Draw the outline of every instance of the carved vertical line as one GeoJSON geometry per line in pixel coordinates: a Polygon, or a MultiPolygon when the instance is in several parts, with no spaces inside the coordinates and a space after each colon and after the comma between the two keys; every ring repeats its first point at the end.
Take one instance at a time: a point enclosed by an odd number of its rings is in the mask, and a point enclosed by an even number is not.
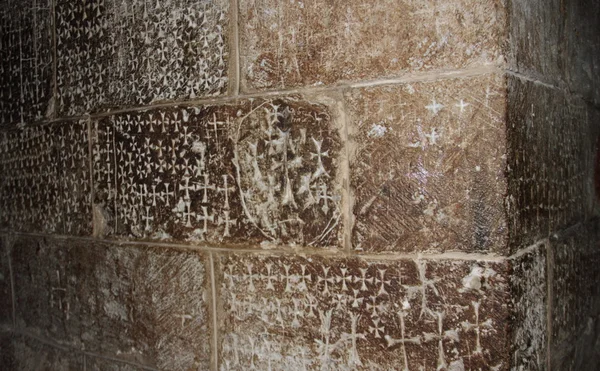
{"type": "Polygon", "coordinates": [[[58,107],[59,103],[58,95],[57,78],[57,36],[56,27],[57,29],[56,20],[56,0],[52,0],[50,8],[51,8],[51,32],[52,38],[51,42],[52,48],[52,59],[53,57],[52,66],[52,95],[50,99],[50,105],[53,105],[55,107],[51,107],[50,114],[50,119],[56,118],[60,107],[58,107]]]}
{"type": "Polygon", "coordinates": [[[230,34],[231,38],[230,45],[231,53],[229,63],[233,65],[228,70],[233,73],[233,78],[230,79],[230,85],[233,80],[233,87],[230,88],[230,92],[232,90],[232,94],[236,96],[240,94],[240,84],[241,68],[240,57],[239,34],[239,4],[238,0],[230,0],[230,34]]]}
{"type": "Polygon", "coordinates": [[[94,210],[95,190],[94,186],[93,153],[92,132],[91,123],[91,119],[88,118],[86,121],[87,130],[88,146],[88,158],[90,182],[90,194],[89,203],[90,211],[91,215],[88,216],[92,227],[92,233],[94,232],[93,227],[94,229],[94,210]]]}
{"type": "Polygon", "coordinates": [[[218,359],[219,355],[218,346],[218,336],[217,303],[217,292],[215,280],[215,265],[213,255],[213,253],[209,253],[210,269],[211,298],[212,324],[212,333],[211,368],[212,371],[218,371],[218,359]]]}
{"type": "Polygon", "coordinates": [[[547,273],[546,283],[547,287],[547,301],[546,305],[547,311],[547,323],[546,325],[547,337],[546,362],[547,370],[551,371],[552,366],[551,359],[552,331],[553,305],[553,286],[554,274],[553,270],[554,266],[554,254],[552,240],[548,240],[546,247],[546,257],[547,265],[546,269],[547,273]]]}
{"type": "MultiPolygon", "coordinates": [[[[114,233],[117,234],[118,232],[118,208],[117,210],[118,204],[119,195],[118,184],[118,177],[116,149],[116,130],[112,124],[109,116],[107,119],[108,123],[107,125],[108,129],[112,132],[112,142],[113,148],[112,146],[113,156],[113,168],[115,173],[114,180],[115,189],[114,194],[115,194],[114,205],[114,233]]],[[[100,119],[98,123],[100,126],[100,119]]]]}

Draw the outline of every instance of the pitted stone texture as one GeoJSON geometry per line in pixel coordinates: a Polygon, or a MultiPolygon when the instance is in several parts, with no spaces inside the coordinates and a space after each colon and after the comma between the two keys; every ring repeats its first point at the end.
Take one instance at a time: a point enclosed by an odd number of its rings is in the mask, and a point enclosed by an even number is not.
{"type": "Polygon", "coordinates": [[[83,354],[69,350],[61,349],[44,344],[32,339],[14,334],[2,334],[0,337],[0,369],[5,370],[42,371],[61,371],[84,370],[84,365],[83,354]]]}
{"type": "Polygon", "coordinates": [[[225,0],[196,1],[192,0],[152,1],[77,0],[73,1],[59,1],[56,7],[57,68],[58,101],[60,115],[76,115],[119,106],[143,105],[154,101],[184,99],[223,94],[227,89],[228,49],[228,12],[229,2],[225,0]]]}
{"type": "Polygon", "coordinates": [[[509,288],[507,264],[470,261],[448,261],[408,260],[381,262],[337,258],[264,256],[252,257],[232,254],[220,258],[220,299],[220,370],[276,369],[297,370],[392,370],[416,369],[439,370],[486,369],[509,370],[508,309],[509,288]]]}
{"type": "Polygon", "coordinates": [[[501,57],[505,18],[504,6],[501,1],[489,0],[477,2],[454,0],[441,2],[380,0],[369,2],[354,0],[314,1],[260,0],[240,0],[241,37],[241,63],[243,82],[248,90],[292,87],[296,86],[330,84],[343,80],[356,80],[385,77],[416,71],[426,71],[434,69],[453,69],[496,62],[501,57]]]}
{"type": "Polygon", "coordinates": [[[341,209],[341,183],[338,170],[340,139],[334,116],[325,105],[291,98],[268,100],[253,100],[231,105],[164,108],[107,117],[93,122],[94,148],[94,165],[97,203],[116,219],[109,227],[118,235],[140,238],[239,243],[331,246],[339,244],[341,209]]]}
{"type": "Polygon", "coordinates": [[[548,288],[547,255],[548,243],[540,243],[532,250],[512,260],[511,289],[513,315],[511,319],[512,337],[512,370],[543,371],[547,369],[547,347],[548,331],[547,327],[548,315],[548,288]]]}
{"type": "Polygon", "coordinates": [[[16,231],[70,234],[89,234],[91,227],[91,201],[90,166],[87,124],[82,121],[77,122],[61,122],[53,125],[35,126],[0,133],[0,210],[0,226],[16,231]]]}
{"type": "Polygon", "coordinates": [[[52,45],[52,0],[7,0],[0,3],[0,62],[0,118],[0,127],[18,123],[26,123],[44,118],[51,103],[52,89],[53,60],[52,45]]]}
{"type": "Polygon", "coordinates": [[[553,232],[563,229],[578,222],[592,214],[597,206],[597,200],[594,195],[593,175],[597,138],[593,133],[598,133],[597,122],[588,119],[588,109],[583,101],[566,95],[563,91],[513,77],[508,79],[508,106],[507,123],[508,163],[507,170],[508,184],[507,213],[509,220],[510,243],[513,250],[528,246],[541,239],[546,238],[553,232]]]}
{"type": "Polygon", "coordinates": [[[553,237],[551,241],[554,252],[554,266],[552,290],[553,294],[552,309],[552,341],[551,348],[553,369],[565,369],[554,367],[560,364],[566,366],[570,364],[573,369],[596,369],[581,366],[588,362],[600,362],[600,353],[597,342],[600,326],[600,290],[597,283],[600,279],[600,223],[597,219],[585,224],[580,224],[553,237]]]}
{"type": "Polygon", "coordinates": [[[345,94],[351,119],[351,156],[350,160],[351,184],[354,199],[354,213],[353,244],[355,249],[372,252],[393,251],[444,251],[448,250],[505,252],[506,229],[503,200],[506,190],[504,177],[506,148],[504,131],[505,85],[502,77],[493,75],[479,77],[350,90],[345,94]]]}
{"type": "Polygon", "coordinates": [[[11,324],[13,319],[12,298],[12,279],[10,263],[10,245],[11,241],[9,237],[0,235],[0,324],[11,324]]]}
{"type": "Polygon", "coordinates": [[[210,297],[205,265],[206,255],[180,252],[168,249],[136,248],[99,243],[22,237],[13,247],[18,325],[68,345],[166,370],[209,369],[210,337],[207,303],[210,297]]]}
{"type": "Polygon", "coordinates": [[[141,371],[148,370],[138,366],[134,365],[125,363],[120,363],[110,360],[90,357],[86,357],[86,371],[141,371]]]}

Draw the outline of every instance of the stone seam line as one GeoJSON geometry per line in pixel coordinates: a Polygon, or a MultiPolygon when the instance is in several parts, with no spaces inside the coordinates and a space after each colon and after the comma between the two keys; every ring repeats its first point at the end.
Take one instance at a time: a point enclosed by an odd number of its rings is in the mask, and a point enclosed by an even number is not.
{"type": "Polygon", "coordinates": [[[233,72],[233,86],[231,86],[232,82],[232,79],[229,80],[230,88],[229,90],[233,96],[238,96],[240,93],[241,67],[240,56],[240,47],[239,6],[238,0],[230,0],[229,6],[230,18],[231,23],[230,28],[232,39],[230,42],[230,64],[233,59],[232,67],[231,65],[229,70],[233,72]]]}

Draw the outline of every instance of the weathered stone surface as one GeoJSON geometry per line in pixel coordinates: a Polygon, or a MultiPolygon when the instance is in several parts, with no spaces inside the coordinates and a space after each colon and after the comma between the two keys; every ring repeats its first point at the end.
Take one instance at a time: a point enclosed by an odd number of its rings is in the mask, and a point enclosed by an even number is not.
{"type": "Polygon", "coordinates": [[[229,2],[225,0],[196,1],[192,0],[158,1],[118,1],[108,0],[88,1],[79,0],[75,1],[58,1],[56,8],[57,62],[57,79],[59,112],[63,115],[75,115],[118,106],[140,105],[161,100],[170,100],[222,94],[226,91],[228,78],[228,36],[229,22],[228,12],[229,2]]]}
{"type": "Polygon", "coordinates": [[[0,226],[18,231],[76,234],[89,234],[91,227],[91,199],[90,166],[88,139],[88,128],[85,122],[63,122],[52,125],[37,126],[0,133],[0,216],[0,226]]]}
{"type": "Polygon", "coordinates": [[[168,249],[137,248],[99,243],[22,237],[13,245],[17,312],[17,324],[65,344],[167,370],[209,369],[211,331],[208,327],[208,303],[210,296],[204,254],[179,252],[168,249]]]}
{"type": "Polygon", "coordinates": [[[12,279],[10,263],[10,241],[9,237],[0,235],[0,324],[12,323],[13,319],[12,298],[12,279]]]}
{"type": "Polygon", "coordinates": [[[263,242],[271,244],[330,246],[338,244],[341,220],[339,166],[340,138],[334,115],[327,106],[292,98],[246,101],[232,105],[164,108],[135,113],[110,116],[93,122],[94,148],[94,176],[96,188],[96,203],[114,222],[107,224],[108,233],[141,238],[257,244],[263,242]]]}
{"type": "Polygon", "coordinates": [[[563,91],[509,76],[508,86],[507,141],[508,145],[507,174],[508,189],[507,208],[509,221],[510,243],[513,250],[528,246],[541,239],[546,238],[554,231],[558,231],[576,223],[592,214],[598,202],[595,196],[593,183],[598,129],[593,127],[598,123],[588,119],[588,109],[583,101],[566,95],[563,91]]]}
{"type": "Polygon", "coordinates": [[[88,357],[86,359],[86,371],[143,371],[144,368],[130,364],[124,363],[120,363],[109,360],[98,358],[88,357]]]}
{"type": "Polygon", "coordinates": [[[577,92],[596,104],[600,104],[600,90],[596,87],[600,81],[600,66],[597,62],[600,51],[600,3],[594,0],[565,1],[561,0],[535,1],[516,0],[510,2],[510,35],[511,39],[509,64],[511,68],[538,79],[555,84],[567,85],[571,91],[577,92]]]}
{"type": "Polygon", "coordinates": [[[504,131],[505,85],[502,76],[489,75],[475,78],[444,80],[432,82],[349,90],[346,95],[351,121],[352,152],[350,161],[351,185],[354,196],[354,213],[353,244],[355,249],[367,251],[440,251],[451,250],[504,252],[506,230],[503,200],[506,190],[504,177],[506,148],[504,131]]]}
{"type": "Polygon", "coordinates": [[[512,370],[542,371],[547,369],[547,347],[548,331],[547,327],[548,315],[548,284],[547,261],[547,243],[540,243],[532,250],[517,257],[512,260],[511,289],[513,314],[511,318],[512,340],[512,370]]]}
{"type": "Polygon", "coordinates": [[[45,116],[49,107],[52,94],[53,55],[52,48],[52,0],[7,0],[0,3],[0,127],[17,123],[23,123],[41,119],[45,116]]]}
{"type": "Polygon", "coordinates": [[[489,263],[474,261],[431,261],[422,259],[379,262],[340,258],[263,256],[257,257],[230,254],[220,258],[220,326],[222,337],[220,341],[220,370],[277,369],[294,370],[386,370],[423,369],[453,370],[484,369],[509,370],[508,300],[509,296],[508,265],[504,263],[489,263]]]}
{"type": "Polygon", "coordinates": [[[585,358],[589,357],[589,361],[593,361],[592,353],[596,352],[596,363],[599,359],[600,348],[596,348],[599,344],[595,341],[600,333],[600,289],[597,284],[600,280],[600,224],[597,219],[585,224],[580,224],[553,237],[552,242],[554,253],[554,259],[552,293],[552,341],[551,348],[553,365],[561,362],[566,364],[586,362],[585,358]]]}
{"type": "Polygon", "coordinates": [[[25,337],[13,334],[2,334],[0,337],[0,368],[4,370],[35,371],[61,371],[84,370],[83,354],[50,346],[25,337]]]}
{"type": "Polygon", "coordinates": [[[419,1],[393,1],[387,0],[368,2],[354,0],[314,1],[259,0],[240,0],[241,38],[241,64],[244,83],[249,90],[335,83],[341,80],[355,80],[389,76],[414,71],[425,71],[433,69],[451,69],[496,62],[502,57],[501,45],[504,41],[505,11],[503,2],[491,0],[477,2],[454,0],[441,2],[419,1]]]}

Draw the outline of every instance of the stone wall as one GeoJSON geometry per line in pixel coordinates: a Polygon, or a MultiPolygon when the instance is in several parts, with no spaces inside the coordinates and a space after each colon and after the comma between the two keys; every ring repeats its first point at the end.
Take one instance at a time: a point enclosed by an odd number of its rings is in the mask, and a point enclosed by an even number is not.
{"type": "Polygon", "coordinates": [[[0,364],[6,370],[534,370],[595,369],[600,359],[600,303],[595,281],[599,278],[598,161],[598,63],[597,5],[580,2],[472,1],[190,0],[4,0],[0,6],[0,364]]]}

